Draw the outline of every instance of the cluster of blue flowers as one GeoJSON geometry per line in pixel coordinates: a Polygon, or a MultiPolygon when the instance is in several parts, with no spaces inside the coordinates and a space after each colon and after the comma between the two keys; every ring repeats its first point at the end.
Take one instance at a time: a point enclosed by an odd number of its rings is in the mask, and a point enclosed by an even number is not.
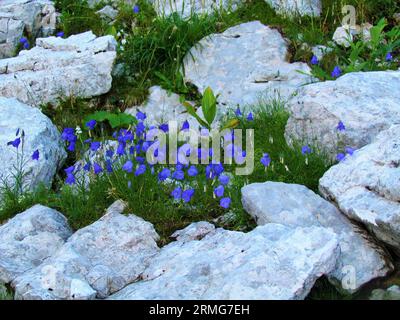
{"type": "MultiPolygon", "coordinates": [[[[176,201],[191,202],[197,191],[191,187],[190,179],[203,174],[206,181],[210,181],[210,185],[217,185],[214,189],[214,198],[219,199],[220,206],[226,210],[230,207],[231,199],[227,194],[227,188],[230,181],[229,176],[225,174],[225,167],[220,163],[211,163],[202,167],[189,163],[189,158],[192,149],[188,143],[178,147],[177,164],[173,166],[157,165],[146,162],[146,153],[151,146],[154,151],[154,155],[159,160],[165,159],[166,151],[159,147],[158,140],[150,141],[152,129],[157,127],[153,126],[147,127],[144,122],[147,114],[138,111],[136,115],[137,124],[129,129],[121,129],[113,134],[115,145],[94,140],[90,138],[82,142],[93,155],[100,151],[105,152],[102,156],[105,161],[88,161],[83,165],[75,165],[65,169],[66,177],[65,183],[70,185],[77,184],[76,174],[82,169],[87,172],[93,172],[95,176],[104,173],[111,173],[118,169],[122,170],[129,179],[131,173],[135,178],[148,173],[156,176],[160,184],[168,180],[178,185],[171,191],[171,197],[176,201]]],[[[76,144],[79,139],[73,128],[65,128],[62,133],[62,138],[66,143],[68,151],[72,152],[76,151],[76,144]]],[[[207,151],[199,147],[197,151],[200,163],[204,159],[211,160],[213,153],[212,148],[207,151]]],[[[95,120],[90,120],[85,125],[91,138],[98,124],[95,120]]],[[[158,128],[165,132],[169,132],[168,124],[161,124],[158,128]]],[[[189,121],[184,121],[181,130],[186,130],[190,128],[189,121]]],[[[240,150],[241,156],[245,156],[245,152],[240,150]]],[[[132,186],[130,180],[128,187],[132,186]]]]}

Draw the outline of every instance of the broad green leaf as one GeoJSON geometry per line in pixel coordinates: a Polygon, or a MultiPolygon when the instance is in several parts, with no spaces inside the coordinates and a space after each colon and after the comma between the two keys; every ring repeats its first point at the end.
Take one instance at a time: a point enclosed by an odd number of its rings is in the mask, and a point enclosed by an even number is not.
{"type": "Polygon", "coordinates": [[[209,125],[211,125],[215,118],[216,114],[216,98],[211,88],[207,87],[204,92],[202,100],[202,109],[205,120],[207,121],[209,125]]]}

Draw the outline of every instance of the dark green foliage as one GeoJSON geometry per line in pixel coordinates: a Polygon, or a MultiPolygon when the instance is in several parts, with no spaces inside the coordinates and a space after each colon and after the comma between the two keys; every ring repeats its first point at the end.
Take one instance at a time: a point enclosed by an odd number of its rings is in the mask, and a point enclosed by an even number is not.
{"type": "Polygon", "coordinates": [[[56,0],[55,5],[59,12],[61,12],[59,29],[64,31],[66,36],[83,32],[91,30],[97,35],[103,35],[106,31],[108,29],[108,25],[96,14],[96,8],[90,8],[86,0],[56,0]]]}

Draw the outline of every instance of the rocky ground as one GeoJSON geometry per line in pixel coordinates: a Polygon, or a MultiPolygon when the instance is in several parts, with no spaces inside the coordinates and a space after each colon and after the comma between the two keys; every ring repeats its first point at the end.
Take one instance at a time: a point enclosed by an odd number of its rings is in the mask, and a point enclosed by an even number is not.
{"type": "MultiPolygon", "coordinates": [[[[272,299],[326,299],[330,291],[337,298],[399,299],[400,208],[400,6],[389,0],[382,16],[376,17],[376,7],[366,1],[369,14],[358,25],[342,26],[334,16],[327,27],[319,20],[328,9],[342,10],[321,0],[249,1],[174,1],[172,8],[169,1],[83,1],[72,7],[70,1],[30,0],[6,0],[0,2],[0,196],[0,299],[272,299]],[[168,134],[170,120],[177,120],[180,133],[196,127],[254,129],[255,169],[249,176],[236,176],[237,165],[207,164],[150,165],[144,158],[148,149],[156,145],[149,141],[150,129],[157,128],[168,134]],[[310,21],[322,26],[309,38],[310,21]]],[[[250,151],[231,146],[235,159],[250,157],[250,151]]],[[[154,154],[157,158],[163,150],[156,148],[154,154]]],[[[197,156],[204,158],[201,147],[197,156]]]]}

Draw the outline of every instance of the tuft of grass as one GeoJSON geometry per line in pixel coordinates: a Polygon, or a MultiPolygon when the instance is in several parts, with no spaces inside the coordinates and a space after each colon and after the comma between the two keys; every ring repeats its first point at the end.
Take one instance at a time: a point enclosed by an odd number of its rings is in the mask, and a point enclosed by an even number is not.
{"type": "Polygon", "coordinates": [[[318,183],[323,174],[329,169],[332,164],[327,155],[314,146],[309,145],[313,153],[305,155],[302,152],[303,143],[297,141],[293,142],[293,146],[288,145],[285,138],[285,128],[289,115],[288,111],[284,108],[284,104],[277,99],[269,101],[260,101],[259,105],[250,107],[249,110],[257,110],[254,114],[254,121],[246,121],[247,114],[246,113],[240,121],[239,129],[254,129],[255,143],[255,166],[253,174],[243,178],[246,183],[264,182],[268,180],[288,183],[292,183],[304,185],[314,191],[318,192],[318,183]],[[267,169],[259,162],[264,153],[268,153],[271,159],[271,164],[267,169]]]}
{"type": "Polygon", "coordinates": [[[114,90],[119,93],[123,92],[127,93],[128,98],[124,103],[129,105],[133,102],[141,102],[145,97],[150,86],[158,84],[162,86],[166,89],[185,96],[190,100],[198,93],[185,84],[181,71],[182,62],[184,57],[191,48],[200,40],[207,35],[217,31],[218,19],[214,16],[203,16],[193,15],[190,20],[182,19],[177,13],[164,18],[154,18],[151,24],[143,28],[136,27],[124,38],[126,42],[122,50],[119,50],[118,59],[117,63],[123,67],[123,72],[114,81],[114,90]],[[129,98],[129,96],[136,98],[136,99],[129,98]]]}
{"type": "Polygon", "coordinates": [[[13,296],[10,289],[5,286],[6,285],[0,284],[0,300],[13,300],[13,296]]]}
{"type": "Polygon", "coordinates": [[[57,11],[61,13],[60,17],[60,21],[58,28],[64,31],[65,35],[68,36],[84,32],[91,30],[94,33],[99,36],[105,34],[109,28],[108,24],[97,15],[96,12],[99,6],[101,8],[101,2],[98,7],[92,8],[90,8],[86,0],[55,0],[55,6],[57,11]]]}

